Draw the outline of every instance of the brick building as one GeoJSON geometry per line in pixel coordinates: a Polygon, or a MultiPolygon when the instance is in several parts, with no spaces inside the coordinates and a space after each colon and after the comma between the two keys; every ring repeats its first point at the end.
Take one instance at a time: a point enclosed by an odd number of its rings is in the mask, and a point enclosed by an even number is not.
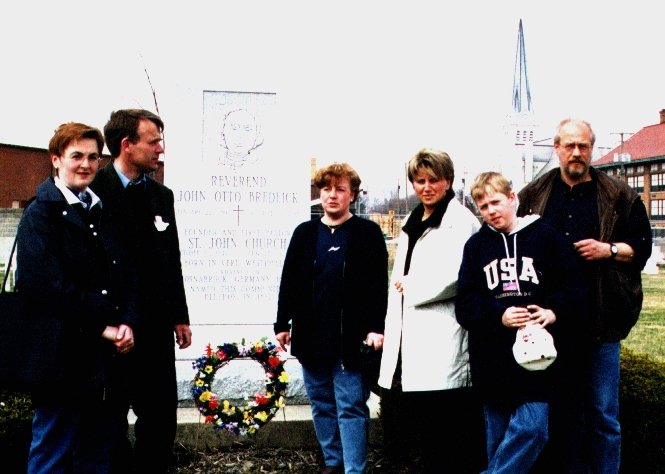
{"type": "Polygon", "coordinates": [[[46,178],[52,175],[52,166],[47,150],[22,146],[0,144],[0,179],[2,183],[0,190],[0,208],[8,208],[19,209],[24,208],[26,203],[35,193],[36,187],[46,178]]]}
{"type": "Polygon", "coordinates": [[[641,195],[647,210],[651,224],[653,237],[665,237],[665,108],[660,113],[660,120],[658,124],[646,126],[605,155],[593,162],[593,166],[604,171],[609,175],[626,182],[641,195]]]}
{"type": "MultiPolygon", "coordinates": [[[[30,198],[34,196],[37,186],[46,178],[53,175],[53,171],[50,158],[47,149],[35,148],[24,146],[5,144],[0,144],[0,181],[2,185],[0,189],[0,209],[22,209],[30,198]]],[[[162,184],[164,173],[163,162],[160,162],[160,169],[150,175],[162,184]]],[[[110,160],[110,155],[103,155],[100,166],[105,166],[110,160]]]]}
{"type": "MultiPolygon", "coordinates": [[[[37,186],[43,181],[54,174],[48,150],[44,149],[0,143],[0,207],[0,279],[4,276],[5,270],[20,217],[27,203],[35,194],[37,186]]],[[[152,174],[153,178],[163,183],[164,167],[161,161],[159,170],[152,174]]],[[[110,155],[104,155],[99,166],[105,166],[110,160],[110,155]]],[[[13,288],[13,275],[9,276],[8,289],[13,288]]]]}

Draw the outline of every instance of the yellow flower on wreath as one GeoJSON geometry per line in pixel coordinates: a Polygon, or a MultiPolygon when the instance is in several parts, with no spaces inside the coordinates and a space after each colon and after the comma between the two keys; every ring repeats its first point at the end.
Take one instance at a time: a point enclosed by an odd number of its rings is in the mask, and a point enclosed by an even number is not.
{"type": "Polygon", "coordinates": [[[224,408],[223,408],[222,412],[226,414],[231,415],[233,414],[235,410],[234,407],[231,407],[229,402],[228,400],[224,400],[223,403],[224,408]]]}
{"type": "Polygon", "coordinates": [[[255,414],[255,418],[256,418],[265,423],[268,417],[266,413],[263,411],[262,411],[255,414]]]}
{"type": "Polygon", "coordinates": [[[214,368],[210,365],[207,365],[204,369],[205,372],[209,374],[212,373],[213,369],[214,368]]]}
{"type": "Polygon", "coordinates": [[[199,387],[203,386],[206,383],[203,380],[199,379],[197,379],[195,383],[196,386],[199,387]]]}
{"type": "Polygon", "coordinates": [[[200,401],[205,403],[211,399],[211,393],[210,391],[206,391],[202,393],[199,398],[200,401]]]}
{"type": "Polygon", "coordinates": [[[285,400],[283,396],[280,396],[277,402],[275,403],[278,408],[283,408],[285,405],[285,400]]]}
{"type": "Polygon", "coordinates": [[[283,383],[288,383],[289,379],[289,376],[287,372],[284,371],[279,375],[278,380],[283,383]]]}
{"type": "Polygon", "coordinates": [[[248,409],[246,412],[245,410],[243,414],[244,420],[251,420],[254,418],[251,415],[251,413],[248,409]]]}

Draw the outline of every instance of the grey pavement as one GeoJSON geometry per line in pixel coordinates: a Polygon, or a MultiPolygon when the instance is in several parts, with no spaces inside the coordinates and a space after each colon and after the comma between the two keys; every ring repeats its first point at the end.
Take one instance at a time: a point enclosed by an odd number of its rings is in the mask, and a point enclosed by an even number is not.
{"type": "MultiPolygon", "coordinates": [[[[280,409],[272,420],[251,437],[234,436],[227,433],[215,430],[211,424],[205,424],[196,407],[188,408],[178,408],[178,426],[176,438],[176,443],[190,448],[201,449],[228,446],[238,442],[252,444],[263,447],[304,448],[313,448],[318,446],[311,416],[310,405],[288,405],[280,409]]],[[[372,393],[368,402],[370,410],[370,444],[379,444],[381,439],[380,424],[378,417],[379,407],[379,397],[372,393]]],[[[132,432],[135,415],[130,411],[128,419],[130,423],[130,433],[132,432]]]]}

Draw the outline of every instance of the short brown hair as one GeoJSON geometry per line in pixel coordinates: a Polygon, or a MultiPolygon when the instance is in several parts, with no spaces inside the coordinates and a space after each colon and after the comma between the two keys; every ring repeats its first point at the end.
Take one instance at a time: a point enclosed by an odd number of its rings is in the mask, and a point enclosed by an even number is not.
{"type": "Polygon", "coordinates": [[[351,189],[354,195],[352,203],[357,200],[360,190],[361,179],[355,170],[351,166],[346,163],[334,163],[326,167],[319,169],[316,174],[314,180],[315,185],[319,190],[324,187],[341,178],[348,178],[350,183],[351,189]]]}
{"type": "Polygon", "coordinates": [[[144,109],[122,109],[111,113],[109,120],[104,128],[104,134],[111,157],[116,158],[121,153],[121,143],[124,138],[128,138],[131,143],[137,143],[139,139],[138,131],[140,120],[150,120],[155,124],[161,133],[164,129],[164,124],[160,117],[149,111],[144,109]]]}
{"type": "Polygon", "coordinates": [[[490,171],[479,174],[475,179],[470,189],[470,193],[473,200],[477,201],[483,197],[487,192],[488,187],[496,192],[503,194],[509,197],[512,191],[510,182],[500,173],[490,171]]]}
{"type": "Polygon", "coordinates": [[[96,128],[80,123],[70,122],[61,125],[56,129],[54,134],[50,141],[48,150],[50,155],[61,157],[71,142],[78,141],[84,139],[93,139],[97,142],[99,155],[101,156],[104,146],[104,138],[100,130],[96,128]]]}
{"type": "Polygon", "coordinates": [[[425,171],[433,177],[439,179],[444,179],[450,182],[451,188],[454,180],[454,165],[449,155],[445,152],[439,150],[428,148],[423,148],[408,162],[408,180],[413,183],[416,175],[421,171],[425,171]]]}

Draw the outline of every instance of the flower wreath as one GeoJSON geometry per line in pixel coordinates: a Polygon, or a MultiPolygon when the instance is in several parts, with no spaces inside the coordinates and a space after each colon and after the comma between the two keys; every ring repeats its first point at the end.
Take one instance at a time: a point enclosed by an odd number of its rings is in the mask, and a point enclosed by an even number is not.
{"type": "Polygon", "coordinates": [[[226,343],[217,347],[217,351],[212,349],[209,342],[206,347],[206,354],[193,362],[193,368],[198,371],[192,384],[192,396],[201,414],[205,416],[205,423],[214,423],[216,430],[225,430],[232,434],[244,436],[254,434],[263,426],[269,422],[280,408],[285,406],[285,395],[289,377],[284,370],[284,361],[278,356],[282,349],[267,341],[267,337],[263,337],[260,342],[245,344],[244,338],[241,343],[226,343]],[[228,400],[218,401],[215,394],[210,391],[216,372],[234,359],[249,358],[261,363],[266,373],[266,392],[257,394],[245,407],[233,407],[228,400]]]}

